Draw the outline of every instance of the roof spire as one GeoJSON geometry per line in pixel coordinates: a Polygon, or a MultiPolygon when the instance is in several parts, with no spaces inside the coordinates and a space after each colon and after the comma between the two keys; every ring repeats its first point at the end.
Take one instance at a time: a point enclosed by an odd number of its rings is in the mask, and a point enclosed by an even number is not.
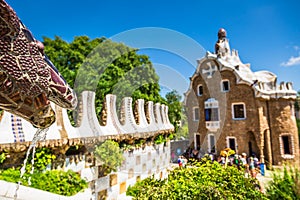
{"type": "Polygon", "coordinates": [[[215,45],[215,53],[219,56],[217,57],[221,57],[225,56],[230,55],[230,48],[229,43],[227,37],[226,39],[227,34],[226,30],[224,28],[220,28],[218,32],[218,40],[215,45]]]}

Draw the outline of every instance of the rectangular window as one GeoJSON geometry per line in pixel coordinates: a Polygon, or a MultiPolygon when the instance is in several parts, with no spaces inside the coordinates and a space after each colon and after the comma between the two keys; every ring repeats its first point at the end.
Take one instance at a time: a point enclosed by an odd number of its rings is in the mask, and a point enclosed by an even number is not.
{"type": "Polygon", "coordinates": [[[227,80],[223,80],[222,83],[222,91],[224,92],[228,92],[230,89],[229,81],[227,80]]]}
{"type": "Polygon", "coordinates": [[[200,115],[199,110],[199,109],[200,108],[197,107],[193,108],[194,120],[194,121],[198,121],[200,118],[199,113],[200,115]]]}
{"type": "Polygon", "coordinates": [[[198,85],[197,90],[197,92],[198,96],[202,96],[203,94],[203,86],[202,85],[198,85]]]}
{"type": "Polygon", "coordinates": [[[219,121],[219,115],[218,110],[220,109],[216,108],[206,108],[205,111],[205,121],[219,121]]]}
{"type": "Polygon", "coordinates": [[[282,136],[283,150],[284,154],[291,154],[289,140],[289,136],[282,136]]]}
{"type": "Polygon", "coordinates": [[[215,153],[215,136],[211,134],[209,136],[209,149],[211,153],[215,153]]]}
{"type": "Polygon", "coordinates": [[[219,111],[219,104],[217,100],[213,98],[208,98],[204,103],[204,113],[206,127],[209,131],[214,132],[216,132],[219,127],[220,129],[219,111]]]}
{"type": "Polygon", "coordinates": [[[235,138],[229,138],[229,146],[232,150],[236,151],[236,145],[235,138]]]}
{"type": "Polygon", "coordinates": [[[196,139],[195,144],[195,149],[200,150],[200,135],[198,134],[194,135],[196,136],[195,141],[196,139]]]}
{"type": "Polygon", "coordinates": [[[233,119],[245,119],[246,117],[246,115],[245,104],[241,103],[242,104],[233,104],[232,109],[233,115],[233,119]]]}

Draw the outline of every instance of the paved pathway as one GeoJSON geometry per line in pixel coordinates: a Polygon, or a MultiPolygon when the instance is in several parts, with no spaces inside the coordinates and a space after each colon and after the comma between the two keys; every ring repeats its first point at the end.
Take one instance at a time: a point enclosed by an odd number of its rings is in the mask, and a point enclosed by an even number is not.
{"type": "Polygon", "coordinates": [[[272,177],[273,171],[267,170],[265,172],[265,176],[263,176],[259,173],[258,175],[257,173],[257,178],[259,181],[262,187],[262,191],[265,192],[265,190],[268,184],[272,179],[272,177]]]}

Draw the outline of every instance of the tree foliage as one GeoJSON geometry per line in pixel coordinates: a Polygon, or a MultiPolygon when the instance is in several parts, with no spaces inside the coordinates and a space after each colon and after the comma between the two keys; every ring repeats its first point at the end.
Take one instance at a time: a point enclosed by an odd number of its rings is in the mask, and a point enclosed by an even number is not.
{"type": "Polygon", "coordinates": [[[123,162],[124,158],[118,143],[114,141],[110,140],[106,140],[106,141],[98,145],[96,145],[94,152],[94,153],[96,157],[101,163],[101,172],[98,173],[102,176],[104,176],[108,174],[112,171],[116,171],[119,166],[121,166],[122,162],[123,162]]]}
{"type": "Polygon", "coordinates": [[[117,43],[105,38],[97,38],[92,40],[86,36],[79,36],[69,43],[56,36],[54,40],[44,37],[45,52],[53,63],[58,69],[66,80],[75,90],[78,94],[85,90],[96,91],[96,108],[97,116],[100,117],[100,115],[105,95],[110,94],[117,94],[118,106],[122,98],[129,95],[134,100],[141,98],[147,101],[164,102],[164,99],[159,95],[160,88],[158,83],[159,79],[147,55],[138,55],[138,50],[129,47],[121,43],[117,43]]]}
{"type": "Polygon", "coordinates": [[[176,90],[172,90],[171,92],[167,93],[165,97],[166,97],[166,101],[168,106],[168,114],[170,122],[174,125],[175,129],[175,132],[177,132],[180,126],[179,125],[182,117],[183,107],[181,101],[181,97],[176,90]]]}

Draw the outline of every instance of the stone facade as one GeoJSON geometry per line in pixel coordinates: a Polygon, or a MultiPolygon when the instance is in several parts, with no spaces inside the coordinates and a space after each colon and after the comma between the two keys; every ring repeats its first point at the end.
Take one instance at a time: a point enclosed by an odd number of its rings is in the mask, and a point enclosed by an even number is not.
{"type": "Polygon", "coordinates": [[[260,157],[263,162],[270,165],[280,165],[286,162],[290,162],[294,164],[299,164],[299,153],[298,134],[294,110],[294,104],[296,97],[296,91],[292,89],[292,83],[276,83],[277,77],[273,73],[266,71],[252,72],[250,68],[250,64],[245,64],[240,61],[237,51],[230,51],[229,44],[225,34],[222,32],[216,45],[216,53],[207,52],[206,56],[198,61],[198,66],[194,74],[190,79],[191,80],[189,89],[185,95],[185,103],[188,115],[190,139],[194,148],[199,149],[201,154],[212,152],[217,154],[224,148],[229,147],[233,149],[239,154],[244,152],[248,155],[255,154],[260,157]]]}

